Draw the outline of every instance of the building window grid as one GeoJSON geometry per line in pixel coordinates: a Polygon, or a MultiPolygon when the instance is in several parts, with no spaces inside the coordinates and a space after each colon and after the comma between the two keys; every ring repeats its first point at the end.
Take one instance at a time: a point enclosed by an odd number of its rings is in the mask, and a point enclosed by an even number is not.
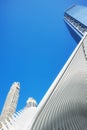
{"type": "Polygon", "coordinates": [[[65,16],[64,14],[65,19],[71,23],[72,25],[76,27],[76,30],[77,28],[82,35],[86,32],[87,32],[87,27],[85,26],[84,25],[73,18],[65,13],[65,16]]]}

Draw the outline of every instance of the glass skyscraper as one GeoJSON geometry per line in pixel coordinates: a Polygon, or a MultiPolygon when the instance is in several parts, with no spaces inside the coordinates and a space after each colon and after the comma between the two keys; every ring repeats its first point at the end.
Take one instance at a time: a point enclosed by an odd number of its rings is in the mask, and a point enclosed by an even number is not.
{"type": "Polygon", "coordinates": [[[71,6],[69,9],[67,9],[64,14],[64,19],[66,23],[67,24],[72,36],[77,40],[82,38],[82,37],[85,33],[86,31],[87,33],[87,7],[76,5],[71,6]]]}

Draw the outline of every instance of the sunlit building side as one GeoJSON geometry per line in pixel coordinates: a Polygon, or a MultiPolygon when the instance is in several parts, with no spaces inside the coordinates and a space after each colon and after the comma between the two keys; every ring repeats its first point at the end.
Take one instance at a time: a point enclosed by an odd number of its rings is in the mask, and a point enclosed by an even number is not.
{"type": "Polygon", "coordinates": [[[11,87],[9,92],[8,93],[4,106],[2,110],[1,116],[0,119],[2,122],[5,122],[5,120],[9,120],[9,116],[11,118],[14,113],[15,113],[18,101],[20,89],[20,83],[18,82],[14,82],[11,87]]]}

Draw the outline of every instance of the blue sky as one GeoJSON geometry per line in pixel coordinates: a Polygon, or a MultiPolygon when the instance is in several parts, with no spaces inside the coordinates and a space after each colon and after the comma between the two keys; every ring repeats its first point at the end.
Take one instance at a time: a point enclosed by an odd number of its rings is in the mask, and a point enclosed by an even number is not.
{"type": "Polygon", "coordinates": [[[65,63],[77,44],[72,37],[69,32],[65,24],[63,19],[64,17],[64,11],[69,7],[74,4],[85,5],[87,5],[87,2],[82,0],[59,0],[61,1],[55,0],[0,0],[0,112],[1,112],[6,96],[9,90],[12,83],[16,81],[20,82],[21,85],[20,94],[17,110],[18,110],[22,109],[25,105],[28,98],[29,97],[33,97],[37,100],[38,104],[54,80],[65,63]]]}

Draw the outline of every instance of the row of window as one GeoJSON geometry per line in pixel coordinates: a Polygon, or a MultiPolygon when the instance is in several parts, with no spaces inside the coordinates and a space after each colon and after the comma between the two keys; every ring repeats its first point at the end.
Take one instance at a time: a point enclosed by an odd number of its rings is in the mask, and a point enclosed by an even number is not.
{"type": "Polygon", "coordinates": [[[87,33],[87,27],[82,24],[83,23],[78,22],[78,21],[67,14],[65,12],[65,16],[64,14],[66,20],[70,22],[78,31],[79,29],[79,31],[83,36],[86,31],[87,33]]]}

